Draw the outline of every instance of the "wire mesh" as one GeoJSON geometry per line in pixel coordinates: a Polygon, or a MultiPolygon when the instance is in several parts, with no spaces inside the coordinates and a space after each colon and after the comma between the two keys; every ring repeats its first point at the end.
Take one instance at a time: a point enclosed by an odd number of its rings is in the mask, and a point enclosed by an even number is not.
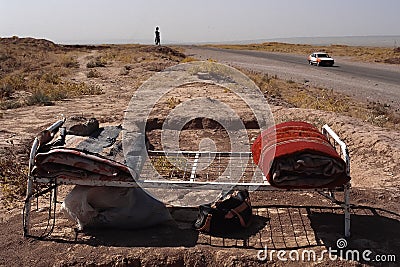
{"type": "Polygon", "coordinates": [[[267,181],[262,173],[253,162],[251,152],[224,152],[192,151],[171,152],[161,151],[149,151],[148,155],[149,160],[145,164],[141,172],[141,180],[160,180],[169,181],[206,182],[229,183],[238,183],[242,184],[251,183],[263,183],[267,181]]]}

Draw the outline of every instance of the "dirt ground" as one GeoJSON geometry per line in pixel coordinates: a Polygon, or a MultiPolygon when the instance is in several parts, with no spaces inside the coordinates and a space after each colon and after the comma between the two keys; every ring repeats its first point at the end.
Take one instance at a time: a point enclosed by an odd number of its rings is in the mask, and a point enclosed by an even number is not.
{"type": "MultiPolygon", "coordinates": [[[[110,229],[95,229],[88,232],[76,232],[74,223],[70,222],[61,212],[58,203],[54,231],[48,238],[22,238],[22,201],[18,201],[14,208],[2,207],[0,218],[0,266],[211,266],[364,266],[398,266],[400,259],[400,132],[371,125],[356,119],[327,112],[286,107],[282,105],[270,105],[276,121],[301,120],[310,122],[320,127],[326,123],[348,144],[351,160],[351,204],[351,237],[347,239],[347,244],[341,251],[337,246],[337,240],[344,237],[343,232],[344,218],[342,209],[315,192],[251,192],[251,198],[254,209],[254,220],[249,229],[227,236],[212,236],[194,231],[190,225],[196,217],[196,208],[169,208],[175,221],[156,227],[133,231],[110,229]],[[345,260],[344,254],[349,250],[370,251],[371,262],[361,259],[345,260]],[[288,254],[300,254],[309,250],[316,252],[317,260],[293,261],[288,258],[288,254]],[[332,254],[338,257],[331,261],[327,256],[317,259],[329,248],[338,250],[332,254]],[[276,253],[264,260],[259,259],[266,251],[276,253]],[[278,259],[277,252],[282,250],[286,255],[286,261],[278,259]]],[[[132,65],[128,73],[120,74],[125,64],[117,61],[110,62],[106,67],[96,68],[102,75],[97,78],[88,78],[86,65],[90,57],[102,51],[94,49],[79,57],[79,67],[68,79],[98,84],[105,94],[58,101],[54,106],[33,106],[1,111],[0,124],[0,144],[7,147],[11,142],[18,147],[30,142],[37,133],[62,115],[66,117],[80,115],[97,118],[104,124],[122,124],[124,112],[135,90],[154,73],[159,70],[177,63],[164,56],[161,48],[149,47],[149,51],[158,57],[150,61],[144,60],[132,65]]],[[[172,108],[171,99],[182,102],[206,94],[226,102],[250,125],[254,119],[247,107],[228,93],[223,93],[218,86],[194,85],[176,89],[160,100],[152,113],[151,121],[160,121],[172,108]]],[[[224,130],[212,124],[200,123],[181,131],[181,149],[196,149],[203,138],[213,139],[217,148],[223,150],[229,147],[224,130]]],[[[47,227],[48,199],[41,198],[32,214],[32,233],[39,235],[47,227]]],[[[150,141],[156,148],[160,148],[160,128],[152,127],[148,132],[150,141]]],[[[59,202],[71,190],[72,186],[62,186],[59,191],[59,202]]],[[[257,129],[249,129],[249,141],[258,134],[257,129]]],[[[338,192],[338,199],[344,196],[338,192]]]]}

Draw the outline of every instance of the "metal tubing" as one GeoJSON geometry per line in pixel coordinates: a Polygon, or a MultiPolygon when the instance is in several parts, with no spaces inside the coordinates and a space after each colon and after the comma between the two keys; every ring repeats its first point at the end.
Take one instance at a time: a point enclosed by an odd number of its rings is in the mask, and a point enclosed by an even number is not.
{"type": "Polygon", "coordinates": [[[194,182],[196,176],[196,172],[199,158],[200,154],[201,153],[196,153],[192,168],[191,172],[190,181],[190,182],[194,182]]]}
{"type": "MultiPolygon", "coordinates": [[[[30,151],[28,171],[29,171],[28,176],[27,183],[26,198],[24,206],[23,228],[23,234],[25,238],[29,235],[30,225],[31,200],[33,183],[33,177],[31,176],[34,164],[35,157],[40,145],[38,137],[36,137],[33,143],[30,151]]],[[[58,128],[62,126],[66,119],[62,119],[57,121],[50,126],[45,130],[47,130],[53,133],[58,130],[58,128]]]]}
{"type": "Polygon", "coordinates": [[[341,151],[345,161],[346,165],[346,171],[347,175],[350,175],[350,159],[347,147],[346,145],[338,136],[329,126],[325,124],[322,128],[322,132],[324,133],[328,133],[339,145],[341,147],[341,151]]]}
{"type": "Polygon", "coordinates": [[[39,144],[39,139],[36,137],[31,148],[29,159],[29,170],[27,182],[26,198],[24,206],[24,212],[23,223],[24,231],[23,233],[24,237],[29,236],[30,222],[31,200],[33,182],[33,178],[31,175],[34,164],[34,160],[39,144]]]}
{"type": "Polygon", "coordinates": [[[344,233],[345,231],[345,237],[350,237],[351,218],[350,207],[350,183],[347,183],[344,188],[344,204],[345,226],[344,233]]]}
{"type": "MultiPolygon", "coordinates": [[[[97,180],[69,178],[63,177],[57,177],[57,185],[74,185],[97,186],[120,187],[130,187],[135,188],[139,187],[148,188],[170,188],[175,185],[180,189],[219,190],[228,187],[232,187],[235,189],[248,189],[252,187],[257,187],[257,191],[279,191],[283,192],[287,191],[318,192],[334,191],[341,192],[343,191],[343,187],[331,188],[321,188],[299,189],[283,189],[274,187],[267,183],[246,183],[224,182],[201,182],[179,181],[153,180],[129,181],[97,180]]],[[[39,183],[49,183],[53,181],[53,178],[36,178],[35,181],[39,183]]]]}
{"type": "Polygon", "coordinates": [[[47,130],[51,132],[57,131],[59,127],[60,127],[64,124],[65,120],[66,119],[62,119],[57,121],[46,129],[47,130]]]}
{"type": "MultiPolygon", "coordinates": [[[[344,231],[345,237],[350,237],[351,214],[350,211],[350,190],[351,186],[349,181],[344,187],[344,204],[343,204],[345,220],[344,223],[344,231]]],[[[322,129],[322,131],[324,134],[328,133],[335,141],[340,146],[342,154],[346,164],[346,172],[349,177],[350,175],[350,159],[347,147],[346,145],[338,136],[329,126],[325,124],[322,129]]]]}
{"type": "Polygon", "coordinates": [[[30,220],[31,202],[31,198],[30,196],[32,192],[32,187],[33,183],[32,178],[29,174],[27,182],[27,186],[26,201],[24,205],[24,210],[23,215],[24,213],[23,222],[23,236],[26,237],[29,235],[30,224],[30,220]]]}

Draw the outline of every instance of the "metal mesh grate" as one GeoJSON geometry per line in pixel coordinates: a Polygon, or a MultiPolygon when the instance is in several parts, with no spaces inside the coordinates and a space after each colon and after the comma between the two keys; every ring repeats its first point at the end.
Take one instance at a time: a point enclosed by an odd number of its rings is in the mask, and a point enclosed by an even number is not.
{"type": "Polygon", "coordinates": [[[239,183],[243,184],[250,183],[266,183],[265,177],[254,163],[250,152],[216,152],[194,151],[171,152],[159,151],[148,151],[149,159],[145,164],[141,174],[141,180],[161,180],[175,182],[173,181],[200,182],[233,183],[239,183]]]}

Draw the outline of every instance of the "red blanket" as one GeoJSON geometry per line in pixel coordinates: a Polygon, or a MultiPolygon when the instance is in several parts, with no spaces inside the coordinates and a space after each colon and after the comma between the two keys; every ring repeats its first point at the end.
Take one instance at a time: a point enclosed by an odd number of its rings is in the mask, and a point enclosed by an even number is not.
{"type": "Polygon", "coordinates": [[[350,179],[346,173],[346,164],[325,136],[314,126],[305,122],[285,122],[270,128],[261,133],[252,146],[253,160],[261,169],[271,185],[280,188],[330,188],[340,186],[348,182],[350,179]]]}

